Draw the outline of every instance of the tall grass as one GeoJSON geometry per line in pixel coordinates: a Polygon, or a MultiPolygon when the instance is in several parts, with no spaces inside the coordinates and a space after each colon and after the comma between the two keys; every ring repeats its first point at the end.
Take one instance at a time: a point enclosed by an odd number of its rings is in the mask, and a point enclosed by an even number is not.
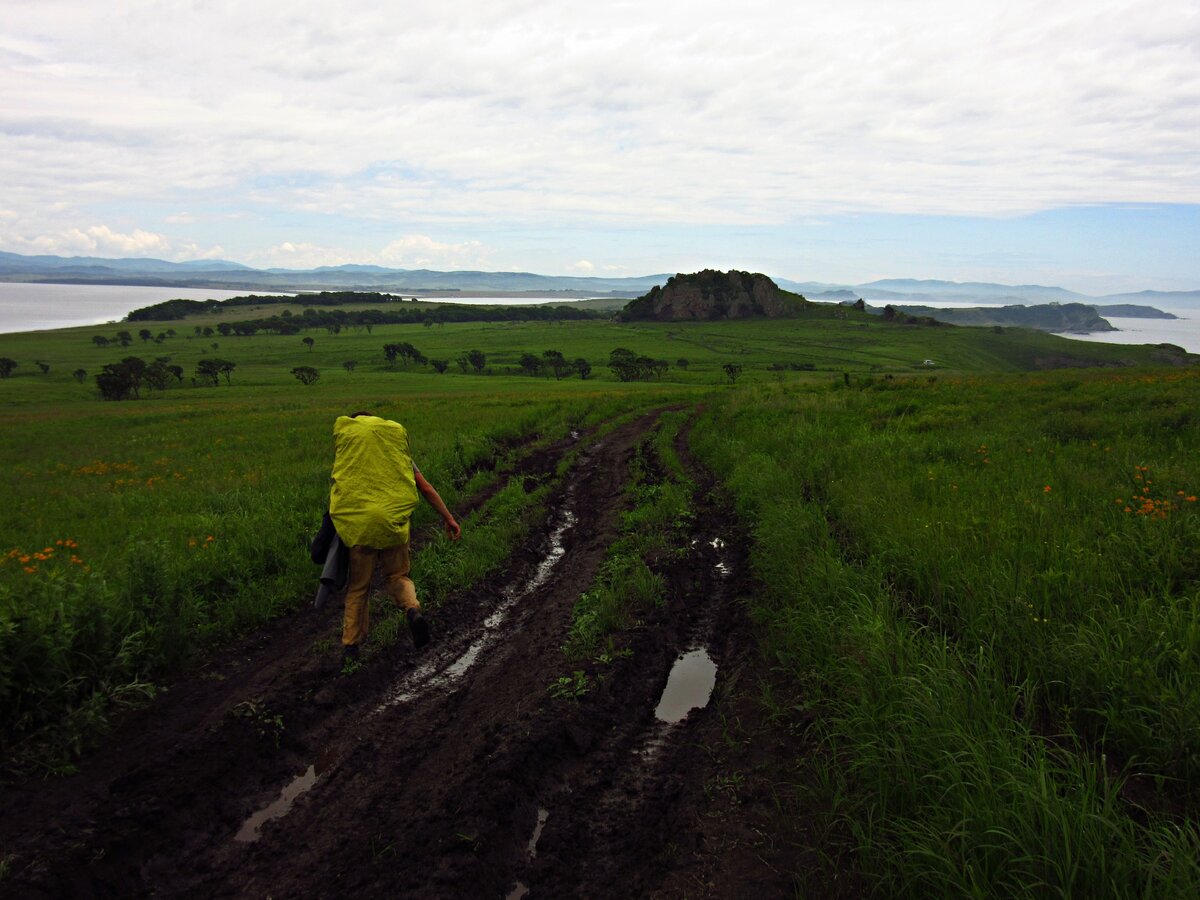
{"type": "Polygon", "coordinates": [[[887,895],[1194,896],[1200,885],[1197,826],[1200,664],[1198,558],[1200,527],[1194,454],[1200,376],[1190,373],[1065,374],[961,380],[879,380],[805,390],[762,389],[730,395],[693,434],[697,451],[725,478],[755,534],[754,567],[765,590],[755,610],[768,632],[771,659],[794,677],[807,703],[820,712],[813,729],[827,751],[816,755],[839,823],[855,836],[855,851],[887,895]]]}

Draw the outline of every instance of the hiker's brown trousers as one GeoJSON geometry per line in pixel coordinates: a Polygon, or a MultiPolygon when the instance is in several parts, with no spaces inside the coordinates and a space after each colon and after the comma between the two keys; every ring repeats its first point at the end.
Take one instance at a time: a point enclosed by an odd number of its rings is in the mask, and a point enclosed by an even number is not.
{"type": "Polygon", "coordinates": [[[381,568],[384,587],[396,604],[406,610],[420,608],[413,582],[409,577],[410,567],[409,545],[405,543],[393,547],[378,549],[361,545],[350,548],[349,573],[346,592],[342,645],[357,645],[365,641],[369,627],[369,597],[371,582],[377,560],[381,568]]]}

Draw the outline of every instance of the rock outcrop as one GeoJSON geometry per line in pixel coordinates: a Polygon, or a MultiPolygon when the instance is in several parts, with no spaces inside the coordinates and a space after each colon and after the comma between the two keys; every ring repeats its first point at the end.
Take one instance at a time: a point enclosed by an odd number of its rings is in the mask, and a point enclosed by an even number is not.
{"type": "Polygon", "coordinates": [[[630,302],[616,317],[621,321],[646,320],[668,321],[737,319],[757,317],[778,318],[796,315],[807,302],[802,296],[784,291],[765,275],[738,271],[703,270],[699,273],[674,275],[663,287],[656,286],[648,293],[630,302]]]}

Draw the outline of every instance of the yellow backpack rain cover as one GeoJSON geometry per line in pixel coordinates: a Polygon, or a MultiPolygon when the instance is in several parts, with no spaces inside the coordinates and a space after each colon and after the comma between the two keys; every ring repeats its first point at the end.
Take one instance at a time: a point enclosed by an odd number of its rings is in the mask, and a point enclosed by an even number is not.
{"type": "Polygon", "coordinates": [[[374,416],[342,417],[336,419],[334,426],[335,457],[331,479],[330,513],[339,537],[346,546],[362,545],[382,549],[408,542],[410,517],[419,502],[406,430],[399,423],[374,416]]]}

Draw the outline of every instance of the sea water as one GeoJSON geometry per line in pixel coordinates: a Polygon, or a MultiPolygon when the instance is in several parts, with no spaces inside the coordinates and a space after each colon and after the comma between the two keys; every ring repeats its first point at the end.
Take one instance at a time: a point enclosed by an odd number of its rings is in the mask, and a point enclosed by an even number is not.
{"type": "Polygon", "coordinates": [[[171,287],[0,282],[0,334],[94,325],[120,321],[131,311],[175,298],[200,300],[213,299],[221,300],[251,294],[267,295],[274,292],[255,290],[236,291],[171,287]]]}
{"type": "MultiPolygon", "coordinates": [[[[1178,346],[1191,353],[1200,353],[1200,308],[1170,307],[1154,305],[1156,309],[1176,315],[1177,319],[1104,317],[1118,331],[1065,334],[1060,335],[1072,339],[1118,344],[1149,344],[1170,343],[1178,346]]],[[[919,305],[936,308],[987,308],[992,305],[975,302],[948,301],[921,301],[919,305]]]]}

